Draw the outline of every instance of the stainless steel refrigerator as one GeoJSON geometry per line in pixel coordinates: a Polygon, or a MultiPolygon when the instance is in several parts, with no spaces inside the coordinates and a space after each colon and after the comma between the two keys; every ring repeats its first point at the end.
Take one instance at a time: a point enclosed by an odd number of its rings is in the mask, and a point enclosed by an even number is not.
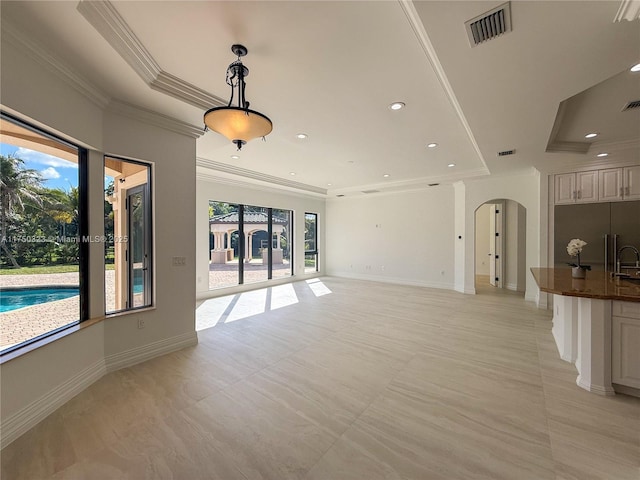
{"type": "MultiPolygon", "coordinates": [[[[565,266],[569,263],[575,263],[575,259],[569,256],[566,249],[567,244],[571,239],[578,238],[588,243],[581,252],[581,264],[589,265],[596,270],[602,270],[615,271],[615,253],[625,246],[629,245],[640,251],[640,201],[574,204],[568,205],[556,205],[554,213],[554,262],[557,267],[565,266]]],[[[635,265],[637,258],[633,249],[627,248],[622,253],[620,259],[623,265],[635,265]]]]}

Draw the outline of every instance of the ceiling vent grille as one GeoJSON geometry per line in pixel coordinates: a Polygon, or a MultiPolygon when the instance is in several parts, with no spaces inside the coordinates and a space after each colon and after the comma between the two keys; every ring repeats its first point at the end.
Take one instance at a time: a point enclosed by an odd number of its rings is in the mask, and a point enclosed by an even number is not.
{"type": "Polygon", "coordinates": [[[623,111],[625,111],[638,108],[640,107],[640,100],[635,100],[637,101],[632,101],[627,104],[622,110],[623,111]]]}
{"type": "Polygon", "coordinates": [[[515,149],[511,149],[513,150],[507,150],[498,152],[497,155],[501,157],[515,154],[515,149]]]}
{"type": "Polygon", "coordinates": [[[371,190],[366,190],[362,191],[363,194],[367,194],[378,193],[381,191],[373,189],[371,190]]]}
{"type": "Polygon", "coordinates": [[[469,39],[470,46],[474,47],[484,42],[492,39],[500,35],[511,31],[511,21],[510,2],[507,2],[489,11],[466,22],[465,25],[469,39]]]}

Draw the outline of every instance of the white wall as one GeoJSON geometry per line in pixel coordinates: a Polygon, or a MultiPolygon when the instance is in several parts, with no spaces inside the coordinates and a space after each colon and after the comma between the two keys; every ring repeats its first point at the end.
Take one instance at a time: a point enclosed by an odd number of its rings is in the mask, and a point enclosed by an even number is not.
{"type": "Polygon", "coordinates": [[[440,186],[420,191],[380,195],[338,198],[327,201],[327,273],[333,275],[439,288],[453,288],[454,278],[454,189],[450,186],[440,186]]]}
{"type": "MultiPolygon", "coordinates": [[[[546,242],[546,231],[543,239],[540,234],[541,224],[546,226],[546,216],[543,220],[540,215],[540,208],[543,203],[546,210],[546,191],[541,200],[541,180],[540,175],[536,170],[528,173],[518,175],[490,177],[473,181],[465,181],[464,208],[460,208],[456,205],[457,222],[462,214],[464,218],[465,230],[472,233],[475,219],[474,213],[477,207],[491,200],[499,198],[512,200],[521,204],[526,210],[526,262],[525,299],[535,302],[538,298],[538,288],[529,270],[532,267],[541,266],[546,259],[546,249],[541,251],[541,240],[546,242]]],[[[464,263],[462,279],[456,278],[456,286],[460,280],[464,285],[464,291],[469,292],[474,291],[474,236],[467,236],[464,245],[464,255],[456,256],[456,262],[460,258],[464,263]]],[[[457,272],[459,267],[456,265],[457,272]]]]}
{"type": "Polygon", "coordinates": [[[196,216],[195,220],[197,245],[196,270],[197,298],[206,298],[233,293],[261,286],[291,281],[291,277],[283,280],[279,279],[257,284],[209,290],[208,278],[209,272],[209,212],[208,208],[210,200],[240,204],[244,204],[281,209],[294,210],[294,276],[293,280],[318,275],[318,274],[304,274],[304,212],[318,213],[318,233],[319,275],[325,271],[325,259],[327,250],[325,248],[325,199],[305,195],[291,194],[273,189],[255,186],[234,184],[224,180],[200,176],[196,184],[196,216]]]}
{"type": "Polygon", "coordinates": [[[506,226],[505,276],[505,288],[516,291],[524,292],[526,287],[526,211],[524,207],[515,201],[507,200],[505,204],[506,226]]]}
{"type": "Polygon", "coordinates": [[[490,270],[489,263],[490,259],[488,255],[490,251],[490,233],[489,229],[490,225],[490,220],[491,209],[490,204],[484,204],[478,208],[476,212],[475,233],[475,240],[476,244],[475,249],[475,271],[476,275],[490,275],[490,270]]]}
{"type": "Polygon", "coordinates": [[[182,335],[195,331],[195,206],[195,140],[175,133],[107,112],[104,117],[104,149],[108,154],[127,157],[152,163],[152,199],[154,232],[153,245],[155,261],[154,278],[156,309],[112,318],[105,323],[105,355],[110,356],[147,344],[182,335]],[[174,267],[171,260],[173,256],[186,257],[186,266],[174,267]],[[145,329],[137,329],[138,318],[145,318],[145,329]]]}
{"type": "MultiPolygon", "coordinates": [[[[195,139],[103,110],[71,83],[34,59],[38,56],[26,54],[23,47],[5,39],[4,35],[1,47],[0,81],[2,85],[1,108],[25,120],[57,133],[71,141],[89,147],[90,218],[89,235],[103,234],[103,188],[102,155],[106,153],[153,162],[155,218],[155,261],[156,307],[148,311],[109,318],[10,360],[3,360],[1,367],[1,398],[2,440],[5,445],[109,370],[130,364],[197,341],[195,324],[195,139]],[[188,261],[186,267],[171,267],[171,256],[184,256],[188,261]],[[138,329],[136,320],[142,316],[146,321],[146,328],[138,329]]],[[[91,245],[89,262],[91,270],[90,287],[90,312],[93,317],[99,317],[104,310],[104,253],[100,245],[91,245]]]]}

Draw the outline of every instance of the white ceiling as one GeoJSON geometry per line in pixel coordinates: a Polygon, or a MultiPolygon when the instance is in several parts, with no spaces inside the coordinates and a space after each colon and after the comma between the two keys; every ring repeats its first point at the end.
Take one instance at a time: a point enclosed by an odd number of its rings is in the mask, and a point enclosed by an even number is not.
{"type": "Polygon", "coordinates": [[[640,20],[613,22],[620,3],[608,1],[512,1],[512,31],[471,49],[463,23],[503,2],[388,1],[220,2],[158,1],[68,2],[1,2],[2,26],[46,52],[100,90],[109,101],[128,103],[166,115],[199,128],[208,102],[227,102],[230,93],[225,82],[226,67],[235,59],[229,47],[240,42],[250,50],[243,63],[250,69],[246,92],[252,108],[270,116],[275,128],[265,141],[253,140],[238,153],[227,139],[210,131],[197,140],[198,171],[321,194],[355,194],[363,190],[397,190],[485,175],[515,173],[535,167],[547,172],[603,164],[594,154],[604,148],[611,152],[607,164],[640,162],[640,112],[621,112],[620,101],[639,100],[640,74],[628,74],[629,67],[640,62],[640,20]],[[601,133],[586,152],[546,152],[548,145],[584,143],[583,134],[593,130],[601,133]],[[394,112],[387,108],[394,100],[406,103],[406,109],[394,112]],[[514,156],[497,157],[498,150],[516,149],[514,156]],[[305,141],[295,138],[300,131],[310,135],[305,141]],[[426,148],[428,142],[438,142],[438,148],[426,148]]]}

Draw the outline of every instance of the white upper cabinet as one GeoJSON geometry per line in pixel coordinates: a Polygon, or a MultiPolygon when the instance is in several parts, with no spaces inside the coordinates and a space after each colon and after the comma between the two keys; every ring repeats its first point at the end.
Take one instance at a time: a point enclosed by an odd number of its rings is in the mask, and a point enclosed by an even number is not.
{"type": "Polygon", "coordinates": [[[581,203],[594,202],[599,201],[598,190],[598,171],[583,172],[555,175],[555,204],[581,203]]]}
{"type": "Polygon", "coordinates": [[[622,176],[622,168],[615,168],[613,169],[599,170],[599,179],[600,201],[619,201],[623,199],[622,176]]]}
{"type": "Polygon", "coordinates": [[[575,185],[576,181],[574,172],[569,174],[565,174],[555,175],[555,203],[560,204],[575,203],[576,190],[575,185]]]}
{"type": "Polygon", "coordinates": [[[580,172],[576,173],[576,186],[577,188],[576,197],[577,202],[595,202],[599,201],[598,171],[589,171],[587,172],[580,172]]]}
{"type": "Polygon", "coordinates": [[[609,201],[636,200],[640,199],[640,166],[627,167],[601,170],[599,172],[599,179],[600,201],[609,201]]]}
{"type": "Polygon", "coordinates": [[[628,167],[616,168],[554,175],[555,191],[555,204],[562,204],[635,200],[640,200],[640,165],[628,167]]]}
{"type": "Polygon", "coordinates": [[[628,167],[623,168],[624,197],[624,199],[629,200],[636,200],[640,199],[640,165],[636,166],[628,167]]]}

